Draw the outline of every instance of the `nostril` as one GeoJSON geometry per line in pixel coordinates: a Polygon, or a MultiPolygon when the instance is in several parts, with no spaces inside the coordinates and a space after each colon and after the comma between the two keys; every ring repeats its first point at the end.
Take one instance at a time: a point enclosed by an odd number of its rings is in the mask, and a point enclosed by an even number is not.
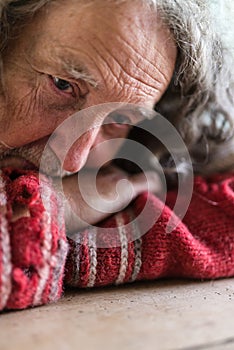
{"type": "Polygon", "coordinates": [[[117,112],[114,112],[110,113],[106,119],[105,125],[114,124],[113,126],[118,127],[130,127],[131,123],[130,119],[125,115],[121,113],[117,112]]]}
{"type": "Polygon", "coordinates": [[[129,118],[123,114],[116,112],[111,112],[107,117],[103,125],[103,130],[104,130],[106,134],[110,135],[112,137],[121,137],[125,138],[130,130],[132,126],[131,127],[131,122],[129,118]]]}

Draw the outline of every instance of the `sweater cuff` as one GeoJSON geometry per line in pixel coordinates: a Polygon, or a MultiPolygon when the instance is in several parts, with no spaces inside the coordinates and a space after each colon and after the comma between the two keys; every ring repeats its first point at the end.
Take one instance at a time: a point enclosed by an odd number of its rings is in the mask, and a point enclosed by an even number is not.
{"type": "Polygon", "coordinates": [[[22,309],[27,307],[40,305],[57,300],[60,296],[62,292],[62,287],[64,266],[67,253],[67,244],[65,234],[65,228],[63,220],[63,213],[49,180],[45,178],[39,181],[38,174],[32,171],[4,169],[0,173],[0,310],[7,309],[22,309]],[[15,221],[12,220],[12,214],[15,206],[25,206],[30,215],[20,218],[15,221]],[[40,192],[42,187],[46,194],[46,198],[42,198],[40,192]],[[47,202],[46,209],[45,209],[43,200],[47,202]]]}

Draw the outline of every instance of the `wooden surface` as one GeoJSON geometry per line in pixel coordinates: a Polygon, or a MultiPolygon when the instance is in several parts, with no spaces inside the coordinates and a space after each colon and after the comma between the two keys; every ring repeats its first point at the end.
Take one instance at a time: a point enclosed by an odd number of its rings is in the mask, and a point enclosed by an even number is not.
{"type": "Polygon", "coordinates": [[[150,350],[215,349],[234,350],[234,278],[211,282],[171,281],[134,284],[117,288],[98,289],[90,291],[67,291],[64,297],[58,303],[25,311],[4,313],[0,315],[0,350],[49,350],[53,349],[62,350],[77,350],[81,349],[110,350],[150,350]]]}

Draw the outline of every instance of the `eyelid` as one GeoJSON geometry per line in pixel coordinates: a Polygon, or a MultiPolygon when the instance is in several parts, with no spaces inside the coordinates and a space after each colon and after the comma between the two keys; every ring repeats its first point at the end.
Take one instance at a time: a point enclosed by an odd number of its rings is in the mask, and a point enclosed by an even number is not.
{"type": "Polygon", "coordinates": [[[64,74],[63,77],[59,77],[59,78],[67,81],[72,85],[77,86],[79,88],[81,97],[85,97],[89,92],[89,89],[88,84],[85,80],[81,79],[76,79],[72,76],[68,74],[64,74]]]}
{"type": "Polygon", "coordinates": [[[73,84],[72,84],[68,81],[60,78],[58,77],[52,77],[52,79],[55,85],[60,91],[69,92],[70,89],[73,92],[74,89],[73,84]],[[60,84],[64,84],[64,87],[59,87],[60,84]]]}
{"type": "Polygon", "coordinates": [[[55,81],[56,77],[57,79],[66,80],[62,78],[56,75],[57,76],[52,75],[48,75],[49,80],[52,87],[55,91],[57,93],[61,95],[63,94],[64,95],[74,95],[75,91],[74,88],[74,84],[73,84],[69,82],[67,82],[71,85],[72,91],[70,92],[59,90],[60,89],[56,87],[55,81]]]}
{"type": "Polygon", "coordinates": [[[52,87],[57,94],[61,96],[67,96],[69,99],[69,96],[75,99],[80,99],[78,98],[82,97],[82,93],[79,85],[78,85],[76,81],[75,83],[68,80],[67,78],[59,76],[60,75],[48,75],[49,78],[51,83],[52,87]],[[58,90],[60,89],[56,87],[54,80],[56,78],[67,81],[71,86],[71,91],[62,90],[58,90]]]}

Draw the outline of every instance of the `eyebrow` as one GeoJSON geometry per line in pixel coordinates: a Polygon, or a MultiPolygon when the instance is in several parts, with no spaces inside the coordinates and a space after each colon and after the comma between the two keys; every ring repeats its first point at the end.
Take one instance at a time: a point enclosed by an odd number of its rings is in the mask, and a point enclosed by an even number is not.
{"type": "Polygon", "coordinates": [[[96,88],[98,87],[98,83],[94,78],[89,72],[87,68],[83,65],[82,64],[76,65],[75,65],[70,62],[64,62],[63,66],[67,73],[73,78],[78,80],[79,79],[83,80],[88,83],[93,87],[96,88]]]}

